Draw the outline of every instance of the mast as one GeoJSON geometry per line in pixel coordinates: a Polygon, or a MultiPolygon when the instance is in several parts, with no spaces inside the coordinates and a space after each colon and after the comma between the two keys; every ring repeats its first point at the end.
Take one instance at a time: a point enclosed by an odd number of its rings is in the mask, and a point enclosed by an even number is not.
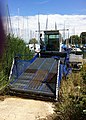
{"type": "Polygon", "coordinates": [[[28,15],[27,18],[27,34],[28,44],[29,42],[29,30],[28,19],[28,15]]]}
{"type": "Polygon", "coordinates": [[[19,7],[18,10],[18,35],[16,36],[20,36],[20,32],[19,25],[19,7]]]}
{"type": "Polygon", "coordinates": [[[65,20],[64,23],[64,31],[63,29],[64,35],[64,41],[65,39],[65,20]]]}
{"type": "Polygon", "coordinates": [[[39,17],[39,13],[38,15],[38,42],[40,45],[40,26],[39,17]]]}
{"type": "Polygon", "coordinates": [[[47,14],[46,25],[46,31],[48,28],[48,16],[47,14]]]}
{"type": "Polygon", "coordinates": [[[57,25],[55,21],[55,30],[57,30],[57,25]]]}

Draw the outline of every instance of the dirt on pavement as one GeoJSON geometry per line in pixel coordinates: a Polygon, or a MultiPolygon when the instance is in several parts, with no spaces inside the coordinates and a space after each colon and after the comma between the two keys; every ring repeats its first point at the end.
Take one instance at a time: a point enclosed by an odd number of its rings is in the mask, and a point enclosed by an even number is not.
{"type": "Polygon", "coordinates": [[[53,109],[53,104],[50,102],[40,101],[38,100],[26,99],[15,97],[6,97],[4,100],[3,96],[0,100],[0,120],[39,120],[39,118],[46,118],[46,116],[53,114],[54,110],[53,109]]]}

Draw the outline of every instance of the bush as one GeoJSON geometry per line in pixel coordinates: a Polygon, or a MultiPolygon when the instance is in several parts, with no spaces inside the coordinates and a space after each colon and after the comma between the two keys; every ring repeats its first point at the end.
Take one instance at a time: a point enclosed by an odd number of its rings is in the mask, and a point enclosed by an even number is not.
{"type": "Polygon", "coordinates": [[[86,78],[86,69],[84,69],[86,65],[84,65],[82,71],[77,73],[72,73],[65,82],[65,80],[62,80],[60,92],[60,97],[59,102],[55,103],[55,116],[54,120],[86,120],[86,82],[85,84],[86,78]]]}

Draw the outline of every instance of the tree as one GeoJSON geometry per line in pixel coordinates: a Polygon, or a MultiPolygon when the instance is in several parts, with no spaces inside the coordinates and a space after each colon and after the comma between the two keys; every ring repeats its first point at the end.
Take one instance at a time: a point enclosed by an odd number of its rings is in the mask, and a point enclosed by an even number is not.
{"type": "Polygon", "coordinates": [[[27,59],[28,60],[32,58],[33,56],[33,54],[32,53],[26,45],[26,43],[21,38],[15,37],[13,36],[15,35],[10,35],[10,34],[6,36],[6,38],[5,42],[3,46],[3,54],[1,58],[0,56],[0,89],[4,86],[6,86],[8,84],[9,76],[12,64],[13,58],[17,57],[21,59],[25,59],[25,60],[27,59]]]}
{"type": "Polygon", "coordinates": [[[35,38],[31,38],[33,39],[30,39],[29,44],[37,44],[38,42],[35,38]]]}
{"type": "Polygon", "coordinates": [[[72,35],[71,37],[70,35],[69,43],[74,44],[80,44],[80,37],[77,35],[72,35]]]}
{"type": "Polygon", "coordinates": [[[4,48],[4,52],[3,57],[1,63],[3,67],[4,65],[4,67],[0,69],[5,69],[3,70],[7,72],[5,72],[7,76],[8,75],[9,75],[10,70],[12,63],[14,57],[19,55],[21,58],[22,59],[29,59],[30,55],[30,51],[31,50],[27,49],[26,44],[24,41],[25,40],[20,39],[22,38],[14,37],[14,35],[10,35],[10,33],[7,37],[6,44],[4,48]],[[28,54],[28,57],[25,55],[28,54]]]}
{"type": "Polygon", "coordinates": [[[82,44],[86,44],[86,32],[82,32],[80,35],[81,41],[82,44]]]}
{"type": "Polygon", "coordinates": [[[35,44],[39,43],[38,42],[35,38],[32,38],[29,42],[29,44],[33,44],[34,46],[34,51],[36,48],[35,44]]]}

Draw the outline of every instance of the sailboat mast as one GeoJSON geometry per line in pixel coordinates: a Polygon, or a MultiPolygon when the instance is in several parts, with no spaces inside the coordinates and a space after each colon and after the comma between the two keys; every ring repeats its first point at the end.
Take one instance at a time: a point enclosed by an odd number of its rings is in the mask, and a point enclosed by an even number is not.
{"type": "Polygon", "coordinates": [[[40,24],[39,17],[39,13],[38,15],[38,42],[40,45],[40,24]]]}
{"type": "Polygon", "coordinates": [[[46,31],[48,28],[48,16],[47,14],[46,25],[46,31]]]}
{"type": "Polygon", "coordinates": [[[20,36],[20,32],[19,25],[19,7],[18,10],[18,35],[16,36],[20,36]]]}

